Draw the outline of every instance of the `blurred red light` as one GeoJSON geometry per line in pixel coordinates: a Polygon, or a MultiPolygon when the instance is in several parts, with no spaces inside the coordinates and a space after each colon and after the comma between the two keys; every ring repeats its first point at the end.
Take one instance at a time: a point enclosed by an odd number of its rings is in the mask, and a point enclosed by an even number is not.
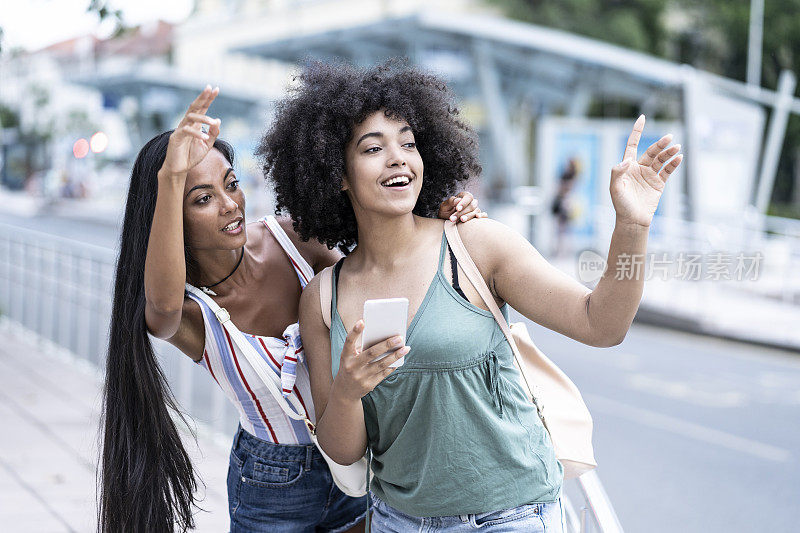
{"type": "Polygon", "coordinates": [[[74,142],[73,149],[73,153],[75,157],[80,159],[85,157],[88,153],[90,148],[89,143],[86,139],[82,138],[74,142]]]}

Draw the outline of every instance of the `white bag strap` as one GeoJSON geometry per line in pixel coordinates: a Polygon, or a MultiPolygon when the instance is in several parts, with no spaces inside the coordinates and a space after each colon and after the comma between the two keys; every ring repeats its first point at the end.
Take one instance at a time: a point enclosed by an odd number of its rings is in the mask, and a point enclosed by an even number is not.
{"type": "Polygon", "coordinates": [[[286,253],[301,272],[306,284],[314,277],[314,273],[313,269],[298,251],[294,244],[273,215],[269,215],[264,217],[267,225],[273,235],[286,253]]]}
{"type": "Polygon", "coordinates": [[[323,321],[328,328],[331,329],[332,311],[331,307],[332,303],[332,274],[333,266],[328,266],[319,273],[320,281],[319,291],[320,297],[320,303],[323,321]]]}
{"type": "Polygon", "coordinates": [[[190,284],[186,284],[186,290],[204,302],[208,306],[242,352],[261,380],[266,384],[268,389],[278,404],[289,418],[304,421],[313,435],[315,431],[315,425],[304,415],[304,411],[298,400],[293,396],[284,397],[280,390],[281,385],[278,377],[270,370],[266,368],[266,363],[256,352],[253,346],[245,339],[244,335],[231,320],[228,312],[225,308],[221,308],[211,297],[190,284]],[[290,408],[289,402],[295,409],[290,408]]]}
{"type": "Polygon", "coordinates": [[[541,414],[541,408],[533,386],[529,383],[525,372],[523,371],[522,358],[508,323],[499,308],[490,290],[464,245],[460,237],[456,224],[448,219],[445,223],[445,235],[453,253],[473,287],[476,289],[488,307],[504,334],[511,347],[517,365],[534,402],[541,414]]]}

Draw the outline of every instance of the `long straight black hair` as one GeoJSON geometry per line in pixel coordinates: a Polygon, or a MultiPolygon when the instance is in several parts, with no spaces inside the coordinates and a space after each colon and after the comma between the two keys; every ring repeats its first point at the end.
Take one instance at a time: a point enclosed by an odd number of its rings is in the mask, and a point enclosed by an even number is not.
{"type": "MultiPolygon", "coordinates": [[[[102,533],[137,532],[168,532],[178,528],[183,531],[194,527],[195,492],[197,485],[194,470],[172,417],[173,413],[186,423],[157,360],[145,324],[144,270],[148,241],[156,204],[158,183],[157,174],[164,162],[171,130],[152,138],[140,151],[132,170],[122,230],[119,256],[117,264],[103,398],[101,460],[99,482],[98,530],[102,533]]],[[[214,145],[233,166],[234,155],[231,146],[217,139],[214,145]]],[[[188,273],[192,271],[193,263],[189,249],[185,249],[188,273]]]]}

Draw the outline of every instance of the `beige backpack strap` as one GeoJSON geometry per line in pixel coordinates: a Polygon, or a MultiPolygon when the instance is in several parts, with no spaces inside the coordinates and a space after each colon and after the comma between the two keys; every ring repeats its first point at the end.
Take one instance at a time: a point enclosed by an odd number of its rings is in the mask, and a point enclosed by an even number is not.
{"type": "Polygon", "coordinates": [[[524,382],[536,406],[540,417],[542,417],[541,409],[533,385],[528,379],[523,364],[523,359],[516,343],[509,325],[496,303],[490,290],[464,245],[460,237],[456,224],[448,220],[445,223],[445,235],[456,259],[472,285],[478,292],[488,307],[504,334],[512,349],[516,364],[520,372],[524,382]]]}
{"type": "Polygon", "coordinates": [[[512,347],[513,351],[517,356],[518,349],[513,339],[511,331],[509,326],[498,306],[490,290],[477,267],[465,247],[460,237],[456,224],[448,220],[445,223],[445,232],[447,240],[458,262],[472,285],[478,292],[486,304],[504,333],[512,347]]]}
{"type": "Polygon", "coordinates": [[[319,291],[320,299],[320,304],[323,320],[329,330],[331,326],[331,311],[332,289],[332,272],[333,266],[328,266],[319,273],[320,281],[319,291]]]}

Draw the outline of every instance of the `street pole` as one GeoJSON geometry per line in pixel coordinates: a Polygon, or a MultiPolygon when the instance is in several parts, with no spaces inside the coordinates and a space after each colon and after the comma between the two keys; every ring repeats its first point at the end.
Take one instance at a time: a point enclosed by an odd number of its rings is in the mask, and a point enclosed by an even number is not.
{"type": "Polygon", "coordinates": [[[764,0],[751,0],[749,27],[748,50],[747,71],[746,78],[747,84],[753,87],[760,87],[761,81],[762,48],[763,36],[764,0]]]}

